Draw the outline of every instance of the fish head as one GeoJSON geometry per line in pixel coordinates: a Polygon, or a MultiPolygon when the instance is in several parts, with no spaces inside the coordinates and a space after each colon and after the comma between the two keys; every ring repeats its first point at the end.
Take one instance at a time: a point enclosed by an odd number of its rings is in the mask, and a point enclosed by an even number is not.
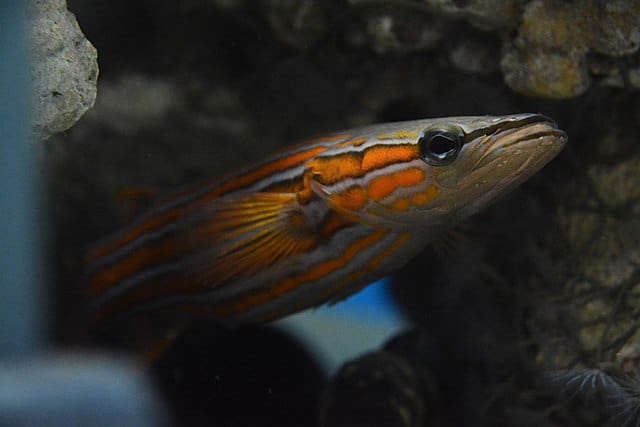
{"type": "Polygon", "coordinates": [[[396,123],[364,129],[359,141],[367,140],[350,150],[342,147],[334,152],[329,151],[311,164],[311,188],[331,207],[361,221],[397,228],[442,228],[458,222],[481,209],[508,192],[536,173],[563,150],[568,137],[554,121],[540,114],[516,114],[505,116],[478,116],[439,118],[396,123]]]}

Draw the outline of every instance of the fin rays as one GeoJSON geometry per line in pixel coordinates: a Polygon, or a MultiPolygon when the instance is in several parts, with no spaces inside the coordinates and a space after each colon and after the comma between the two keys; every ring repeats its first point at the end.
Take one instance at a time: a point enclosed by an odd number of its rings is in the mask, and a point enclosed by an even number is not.
{"type": "Polygon", "coordinates": [[[296,221],[303,213],[294,193],[256,193],[240,197],[218,200],[203,210],[198,210],[198,216],[191,219],[198,223],[186,237],[204,248],[203,255],[198,257],[187,273],[198,281],[214,287],[239,277],[247,277],[276,264],[292,262],[296,255],[310,249],[315,243],[316,239],[311,231],[305,227],[305,221],[296,221]]]}

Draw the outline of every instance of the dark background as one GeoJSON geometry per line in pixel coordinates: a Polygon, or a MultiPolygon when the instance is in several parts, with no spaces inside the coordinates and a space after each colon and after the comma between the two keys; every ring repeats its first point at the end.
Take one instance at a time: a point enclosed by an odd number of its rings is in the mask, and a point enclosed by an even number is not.
{"type": "MultiPolygon", "coordinates": [[[[415,331],[392,344],[389,350],[406,359],[409,381],[399,380],[396,370],[365,363],[364,377],[380,369],[389,379],[379,393],[367,394],[363,412],[372,415],[363,425],[524,425],[598,425],[606,408],[584,414],[584,407],[564,406],[535,381],[541,369],[589,366],[614,358],[615,348],[597,354],[574,339],[582,310],[570,279],[586,274],[579,260],[600,249],[587,245],[577,246],[572,238],[603,235],[602,227],[588,226],[575,237],[570,214],[580,209],[635,225],[638,213],[627,205],[604,205],[592,170],[611,170],[637,154],[639,98],[635,88],[612,84],[594,69],[627,70],[637,64],[637,55],[608,57],[590,51],[584,55],[590,87],[562,98],[524,96],[505,83],[504,57],[523,36],[524,1],[493,9],[482,2],[455,2],[454,13],[414,2],[206,1],[69,1],[69,7],[99,54],[100,77],[96,104],[75,127],[47,142],[45,153],[52,217],[51,243],[56,307],[51,327],[56,342],[64,346],[119,342],[117,330],[106,340],[86,330],[81,291],[81,255],[89,243],[122,226],[131,215],[113,196],[122,188],[147,187],[169,189],[218,175],[304,137],[369,123],[441,116],[540,112],[552,117],[569,133],[570,147],[539,174],[508,197],[463,226],[462,236],[445,251],[428,249],[395,277],[394,295],[417,325],[415,331]],[[412,386],[417,397],[409,407],[410,418],[398,416],[398,407],[380,405],[412,386]],[[571,344],[568,357],[546,357],[550,340],[562,337],[571,344]],[[555,315],[553,302],[563,295],[573,311],[555,315]]],[[[327,425],[359,425],[336,400],[356,403],[363,394],[338,381],[327,387],[316,362],[290,338],[265,327],[231,332],[199,321],[151,368],[178,425],[313,425],[321,412],[327,425]]],[[[563,10],[563,2],[542,2],[552,17],[563,10]]],[[[542,47],[524,44],[522,52],[539,52],[542,47]]],[[[563,45],[553,52],[575,54],[563,45]]],[[[639,178],[631,166],[628,179],[639,178]]]]}

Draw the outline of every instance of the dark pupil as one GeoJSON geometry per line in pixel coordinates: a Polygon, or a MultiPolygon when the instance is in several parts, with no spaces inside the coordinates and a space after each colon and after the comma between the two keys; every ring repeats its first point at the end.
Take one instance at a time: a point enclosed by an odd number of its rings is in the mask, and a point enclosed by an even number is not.
{"type": "Polygon", "coordinates": [[[442,135],[436,135],[432,137],[429,146],[430,150],[434,155],[440,156],[445,154],[455,149],[456,144],[453,140],[446,136],[442,135]]]}

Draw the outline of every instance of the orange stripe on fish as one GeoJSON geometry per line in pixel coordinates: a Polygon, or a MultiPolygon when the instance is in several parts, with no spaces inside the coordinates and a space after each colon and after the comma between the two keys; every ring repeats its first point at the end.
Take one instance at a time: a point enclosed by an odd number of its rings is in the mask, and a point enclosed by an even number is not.
{"type": "Polygon", "coordinates": [[[341,181],[347,178],[354,178],[363,176],[368,173],[385,166],[400,162],[406,162],[415,159],[419,157],[419,149],[414,145],[395,145],[383,146],[373,146],[363,151],[349,152],[333,155],[329,152],[324,156],[319,156],[309,164],[309,168],[313,171],[313,177],[319,182],[324,185],[332,185],[341,181]]]}
{"type": "Polygon", "coordinates": [[[119,247],[132,241],[137,237],[149,232],[179,218],[182,212],[182,209],[175,209],[164,213],[160,216],[154,217],[129,231],[123,236],[104,246],[100,246],[87,254],[84,259],[85,263],[90,264],[118,249],[119,247]]]}
{"type": "Polygon", "coordinates": [[[418,193],[413,196],[411,200],[414,205],[419,206],[424,206],[438,197],[439,191],[437,187],[431,186],[426,189],[425,191],[418,193]]]}
{"type": "MultiPolygon", "coordinates": [[[[316,280],[343,267],[362,250],[382,239],[386,233],[385,231],[379,231],[373,234],[365,236],[348,247],[344,253],[334,258],[329,259],[315,266],[304,274],[295,277],[287,278],[274,286],[252,293],[243,296],[237,300],[232,301],[225,304],[212,310],[214,317],[224,318],[239,313],[244,312],[258,305],[264,304],[308,282],[316,280]]],[[[190,310],[197,310],[194,306],[190,310]]]]}
{"type": "Polygon", "coordinates": [[[347,189],[339,193],[335,193],[329,196],[332,203],[348,211],[357,211],[363,208],[366,204],[368,200],[366,189],[355,186],[347,189]]]}
{"type": "Polygon", "coordinates": [[[249,185],[258,181],[279,171],[285,170],[299,165],[325,151],[328,148],[320,146],[284,158],[265,165],[260,168],[235,179],[227,182],[208,193],[205,199],[215,198],[219,196],[249,185]]]}
{"type": "Polygon", "coordinates": [[[368,191],[369,198],[375,201],[379,201],[391,194],[399,188],[406,187],[411,187],[420,184],[425,179],[425,173],[421,169],[415,168],[407,168],[396,172],[380,176],[373,178],[369,184],[368,191]]]}
{"type": "MultiPolygon", "coordinates": [[[[235,179],[230,180],[206,193],[197,199],[205,200],[217,197],[240,188],[251,184],[279,170],[283,170],[299,165],[327,149],[321,145],[320,147],[314,147],[306,151],[300,152],[265,165],[253,171],[235,179]]],[[[184,208],[181,207],[165,213],[157,217],[151,218],[137,227],[132,229],[127,233],[109,245],[104,245],[89,253],[85,259],[85,262],[90,263],[101,257],[134,240],[138,237],[162,226],[175,219],[183,214],[184,208]]],[[[339,135],[325,139],[318,138],[312,142],[342,140],[345,135],[339,135]]]]}
{"type": "Polygon", "coordinates": [[[102,269],[100,274],[93,277],[89,282],[87,293],[91,296],[95,296],[114,284],[122,281],[136,272],[163,261],[173,260],[177,248],[174,241],[168,241],[166,242],[157,242],[152,246],[144,247],[133,254],[125,258],[120,262],[102,269]]]}
{"type": "MultiPolygon", "coordinates": [[[[327,287],[318,295],[314,296],[314,299],[320,300],[324,303],[335,304],[347,298],[351,295],[358,292],[368,284],[367,280],[361,281],[362,277],[379,268],[384,262],[389,260],[392,255],[399,250],[410,241],[410,236],[407,232],[398,236],[393,243],[383,248],[377,255],[373,256],[366,266],[352,273],[348,276],[337,282],[327,287]],[[349,285],[357,284],[357,286],[349,286],[349,285]]],[[[275,312],[267,313],[259,318],[258,321],[263,322],[277,319],[280,315],[276,310],[275,312]]],[[[292,313],[300,311],[309,306],[310,302],[308,300],[304,300],[290,308],[292,313]]]]}
{"type": "Polygon", "coordinates": [[[340,299],[399,268],[437,234],[487,205],[540,169],[561,150],[567,137],[551,119],[533,113],[508,116],[454,117],[375,125],[317,138],[279,152],[250,167],[163,199],[131,226],[96,245],[86,256],[87,293],[95,321],[101,323],[153,310],[205,314],[226,322],[247,323],[277,318],[308,307],[340,299]]]}

